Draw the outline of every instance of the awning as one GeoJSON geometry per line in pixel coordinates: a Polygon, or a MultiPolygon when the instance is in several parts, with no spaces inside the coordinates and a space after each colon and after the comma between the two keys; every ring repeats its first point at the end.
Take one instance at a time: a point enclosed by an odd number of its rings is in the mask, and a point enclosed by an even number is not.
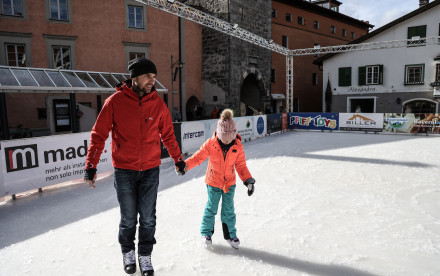
{"type": "MultiPolygon", "coordinates": [[[[129,74],[125,73],[96,72],[90,71],[64,70],[41,68],[20,67],[0,66],[0,92],[40,93],[114,93],[116,84],[124,81],[129,78],[129,74]]],[[[166,92],[168,91],[157,79],[155,85],[157,92],[166,92]]]]}
{"type": "Polygon", "coordinates": [[[283,94],[271,94],[272,99],[277,100],[282,100],[286,99],[285,95],[283,94]]]}

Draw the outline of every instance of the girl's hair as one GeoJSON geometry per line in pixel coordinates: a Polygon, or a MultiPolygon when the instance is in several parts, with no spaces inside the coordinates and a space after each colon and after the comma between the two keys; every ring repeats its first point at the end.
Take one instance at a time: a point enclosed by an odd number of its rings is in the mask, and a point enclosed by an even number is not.
{"type": "Polygon", "coordinates": [[[224,109],[221,113],[220,119],[224,121],[226,121],[233,118],[233,111],[230,109],[224,109]]]}

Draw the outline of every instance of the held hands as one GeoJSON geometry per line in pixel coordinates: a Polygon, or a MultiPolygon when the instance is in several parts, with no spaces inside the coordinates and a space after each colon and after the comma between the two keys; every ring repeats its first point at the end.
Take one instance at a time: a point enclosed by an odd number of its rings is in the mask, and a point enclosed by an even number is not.
{"type": "Polygon", "coordinates": [[[185,162],[184,161],[180,161],[176,163],[175,164],[176,173],[179,175],[184,175],[188,169],[185,162]]]}
{"type": "Polygon", "coordinates": [[[247,180],[242,183],[246,186],[247,186],[248,190],[248,196],[251,196],[253,194],[254,190],[254,186],[255,182],[256,182],[254,178],[248,178],[247,180]]]}
{"type": "Polygon", "coordinates": [[[85,170],[84,180],[88,183],[91,188],[95,188],[94,184],[96,180],[97,176],[96,173],[97,169],[91,168],[85,170]]]}

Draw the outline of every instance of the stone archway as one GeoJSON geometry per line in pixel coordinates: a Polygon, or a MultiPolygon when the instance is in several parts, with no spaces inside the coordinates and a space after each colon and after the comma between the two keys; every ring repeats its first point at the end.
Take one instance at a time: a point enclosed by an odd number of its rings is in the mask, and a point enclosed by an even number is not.
{"type": "Polygon", "coordinates": [[[438,109],[439,103],[430,99],[419,98],[415,98],[415,99],[408,100],[404,102],[403,103],[402,108],[402,112],[407,113],[412,113],[429,114],[433,114],[438,112],[438,109]]]}
{"type": "Polygon", "coordinates": [[[187,100],[186,107],[186,117],[187,121],[197,120],[196,119],[196,117],[195,108],[197,104],[201,109],[201,105],[200,102],[197,97],[193,96],[192,96],[187,100]]]}
{"type": "Polygon", "coordinates": [[[261,100],[265,93],[264,84],[261,78],[261,74],[257,71],[254,70],[250,72],[245,72],[243,75],[243,81],[240,90],[240,114],[241,116],[258,114],[258,111],[262,111],[264,109],[263,104],[261,100]]]}

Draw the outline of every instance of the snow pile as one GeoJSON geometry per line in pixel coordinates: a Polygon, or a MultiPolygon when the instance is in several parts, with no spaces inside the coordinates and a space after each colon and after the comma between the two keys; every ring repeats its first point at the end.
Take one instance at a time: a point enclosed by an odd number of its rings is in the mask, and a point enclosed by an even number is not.
{"type": "MultiPolygon", "coordinates": [[[[156,238],[158,242],[153,251],[153,264],[157,275],[318,275],[339,276],[358,275],[362,276],[385,275],[440,275],[440,143],[440,137],[427,137],[355,134],[351,133],[290,132],[245,143],[248,167],[257,181],[255,195],[248,197],[244,185],[237,183],[236,198],[237,228],[242,247],[237,251],[233,249],[223,240],[220,220],[218,214],[212,249],[203,249],[199,232],[201,218],[206,200],[206,187],[203,182],[206,163],[181,177],[174,174],[172,162],[166,160],[161,169],[161,190],[158,197],[156,238]]],[[[122,262],[117,236],[120,209],[113,207],[53,229],[16,242],[0,249],[0,275],[123,275],[122,262]]],[[[112,185],[112,177],[98,181],[95,191],[81,185],[74,188],[86,195],[104,189],[108,194],[105,199],[113,198],[114,188],[103,188],[112,185]]],[[[79,209],[99,209],[100,201],[83,200],[81,194],[74,196],[79,209]]],[[[28,224],[24,221],[17,220],[12,222],[16,228],[33,228],[38,220],[28,224]]],[[[70,197],[66,194],[58,194],[59,201],[50,208],[64,208],[63,197],[70,197]]],[[[0,206],[0,215],[17,208],[15,204],[0,206]]],[[[41,221],[62,220],[60,215],[47,214],[41,221]]],[[[65,217],[75,213],[75,207],[62,212],[65,217]]],[[[32,203],[44,201],[44,197],[35,196],[32,203]]],[[[2,218],[0,225],[9,224],[2,218]]]]}

